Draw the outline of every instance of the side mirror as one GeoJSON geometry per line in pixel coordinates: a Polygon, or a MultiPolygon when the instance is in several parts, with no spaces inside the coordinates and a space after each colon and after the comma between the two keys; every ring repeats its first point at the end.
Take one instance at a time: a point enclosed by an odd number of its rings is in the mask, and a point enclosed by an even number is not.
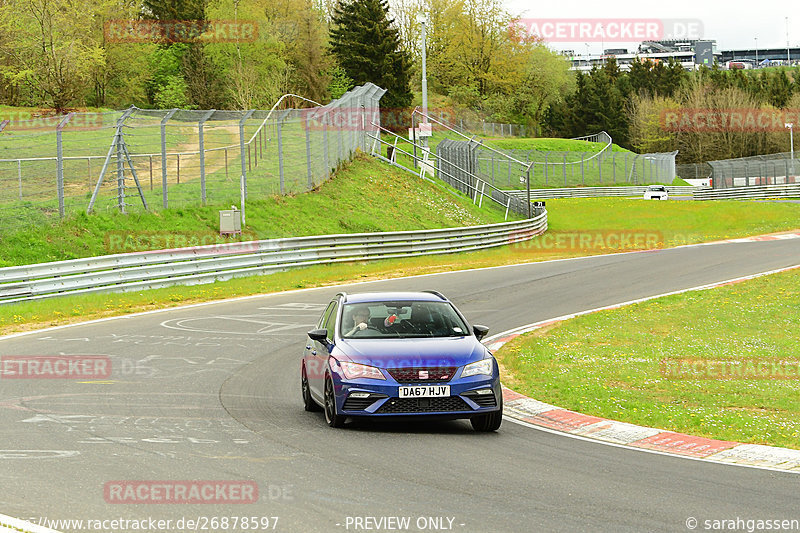
{"type": "Polygon", "coordinates": [[[473,331],[476,337],[479,341],[483,339],[488,333],[489,331],[489,327],[481,325],[473,325],[473,331]]]}
{"type": "Polygon", "coordinates": [[[316,329],[308,332],[308,337],[313,340],[323,343],[327,341],[328,334],[327,329],[316,329]]]}

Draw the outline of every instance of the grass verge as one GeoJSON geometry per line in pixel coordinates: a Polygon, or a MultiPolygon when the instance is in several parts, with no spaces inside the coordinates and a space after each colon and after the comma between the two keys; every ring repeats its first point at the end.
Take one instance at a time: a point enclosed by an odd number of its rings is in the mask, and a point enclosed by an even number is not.
{"type": "MultiPolygon", "coordinates": [[[[246,232],[241,240],[265,239],[298,236],[443,228],[502,222],[505,211],[486,202],[480,210],[465,196],[448,191],[366,156],[361,156],[340,169],[335,176],[312,192],[288,196],[251,194],[246,211],[246,232]]],[[[62,222],[43,223],[34,231],[28,226],[0,234],[0,267],[46,262],[117,253],[225,242],[218,234],[220,209],[230,209],[229,203],[123,215],[116,211],[74,215],[62,222]]]]}
{"type": "Polygon", "coordinates": [[[506,371],[504,382],[512,388],[547,403],[593,415],[678,432],[740,442],[800,448],[800,347],[793,332],[800,326],[800,269],[719,288],[670,296],[613,310],[582,316],[551,327],[526,334],[505,345],[496,355],[506,371]]]}
{"type": "Polygon", "coordinates": [[[132,293],[67,296],[40,301],[0,306],[0,334],[166,307],[225,298],[360,281],[433,273],[607,253],[618,251],[607,239],[593,239],[587,248],[569,246],[570,238],[563,247],[555,237],[559,234],[601,236],[645,233],[658,235],[657,248],[794,229],[800,216],[800,205],[731,202],[653,202],[616,198],[595,199],[565,199],[548,201],[549,226],[548,237],[479,252],[308,267],[266,276],[257,276],[199,286],[177,287],[132,293]],[[709,228],[705,233],[695,230],[705,225],[709,228]]]}

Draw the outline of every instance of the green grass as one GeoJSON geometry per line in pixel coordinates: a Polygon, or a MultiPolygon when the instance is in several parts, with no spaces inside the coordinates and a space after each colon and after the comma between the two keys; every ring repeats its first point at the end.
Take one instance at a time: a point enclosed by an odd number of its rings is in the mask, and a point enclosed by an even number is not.
{"type": "MultiPolygon", "coordinates": [[[[251,188],[246,206],[246,240],[310,235],[411,230],[464,226],[504,221],[504,210],[493,207],[486,201],[480,210],[467,198],[452,193],[400,170],[391,168],[367,156],[361,156],[343,167],[339,173],[313,192],[287,196],[261,196],[251,188]]],[[[214,205],[177,208],[153,212],[138,211],[125,216],[114,210],[87,215],[81,212],[61,222],[53,223],[42,220],[34,231],[30,225],[0,234],[0,266],[46,262],[152,248],[155,242],[162,248],[170,247],[165,239],[171,236],[189,244],[222,242],[218,235],[220,209],[229,209],[229,202],[214,205]]]]}
{"type": "MultiPolygon", "coordinates": [[[[597,152],[606,147],[604,143],[581,140],[554,138],[510,138],[506,139],[493,139],[488,142],[492,147],[507,150],[511,149],[516,150],[557,151],[560,152],[572,151],[581,152],[597,152]]],[[[613,144],[612,145],[613,151],[620,152],[628,152],[630,151],[613,144]]]]}
{"type": "Polygon", "coordinates": [[[585,230],[624,231],[658,231],[663,237],[663,245],[667,247],[790,230],[800,227],[800,204],[780,203],[729,201],[701,202],[679,201],[655,202],[634,198],[589,198],[585,199],[561,199],[547,200],[546,204],[549,214],[549,231],[575,232],[585,230]]]}
{"type": "MultiPolygon", "coordinates": [[[[257,294],[371,279],[379,279],[615,252],[597,245],[587,249],[552,248],[547,249],[527,243],[518,244],[477,252],[309,267],[265,276],[258,276],[193,287],[178,287],[137,293],[66,296],[43,301],[0,306],[0,334],[15,331],[228,297],[257,294]]],[[[734,202],[654,202],[617,198],[548,200],[549,235],[642,232],[658,232],[660,247],[795,229],[800,215],[800,205],[734,202]],[[698,230],[708,226],[708,232],[698,230]]],[[[119,230],[125,217],[112,216],[96,225],[67,225],[63,228],[46,227],[26,247],[41,247],[55,255],[80,250],[86,241],[104,252],[104,233],[119,230]]],[[[312,223],[292,224],[289,203],[299,197],[279,199],[281,208],[264,217],[249,209],[247,218],[262,218],[276,229],[274,236],[290,233],[307,234],[336,231],[338,222],[323,220],[319,213],[337,214],[336,202],[327,196],[339,187],[339,176],[325,186],[313,201],[317,209],[312,223]]],[[[215,236],[216,212],[209,214],[214,219],[202,219],[188,210],[176,212],[168,221],[183,228],[182,235],[215,236]]],[[[392,211],[374,216],[385,216],[392,224],[385,229],[415,229],[411,220],[406,227],[405,214],[410,208],[404,205],[400,210],[393,204],[392,211]]],[[[130,226],[122,226],[121,232],[132,230],[144,235],[168,225],[158,215],[130,226]]],[[[371,190],[362,194],[362,205],[353,205],[363,213],[378,209],[379,195],[368,195],[371,190]]],[[[390,182],[404,179],[382,164],[372,176],[390,182]]],[[[433,187],[433,205],[446,209],[452,197],[450,192],[439,192],[433,187]]],[[[469,222],[462,215],[443,217],[453,225],[469,222]]],[[[338,212],[344,222],[356,219],[350,212],[338,212]]],[[[413,186],[428,186],[409,175],[413,186]]],[[[362,215],[369,225],[376,223],[371,215],[362,215]]],[[[473,208],[468,201],[459,207],[471,212],[473,208]]],[[[482,221],[490,221],[494,215],[483,213],[482,221]]],[[[27,245],[21,240],[13,246],[23,248],[27,245]]],[[[354,163],[357,172],[362,161],[354,163]]]]}
{"type": "Polygon", "coordinates": [[[766,363],[768,375],[773,375],[771,364],[776,361],[800,361],[800,347],[795,332],[800,324],[800,271],[794,270],[725,287],[670,296],[622,308],[579,317],[547,329],[520,336],[496,353],[505,370],[505,384],[538,400],[583,413],[663,429],[726,440],[800,448],[800,376],[783,379],[757,379],[747,374],[720,379],[718,369],[697,375],[669,373],[666,360],[673,364],[683,360],[733,364],[766,363]]]}

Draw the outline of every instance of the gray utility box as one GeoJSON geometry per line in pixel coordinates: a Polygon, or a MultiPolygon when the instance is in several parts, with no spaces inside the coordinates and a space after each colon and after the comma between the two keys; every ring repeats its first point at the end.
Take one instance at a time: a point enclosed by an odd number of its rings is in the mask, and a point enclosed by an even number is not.
{"type": "Polygon", "coordinates": [[[237,209],[230,210],[219,210],[220,222],[220,235],[234,235],[241,234],[241,211],[237,209]]]}

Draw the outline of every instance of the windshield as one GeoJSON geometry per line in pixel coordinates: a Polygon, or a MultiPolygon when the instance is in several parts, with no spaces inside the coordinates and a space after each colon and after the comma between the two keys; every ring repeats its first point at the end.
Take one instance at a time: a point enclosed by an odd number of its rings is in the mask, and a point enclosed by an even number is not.
{"type": "Polygon", "coordinates": [[[468,334],[468,327],[448,302],[414,301],[405,301],[401,302],[379,302],[344,304],[340,329],[343,338],[454,337],[461,337],[468,334]]]}

